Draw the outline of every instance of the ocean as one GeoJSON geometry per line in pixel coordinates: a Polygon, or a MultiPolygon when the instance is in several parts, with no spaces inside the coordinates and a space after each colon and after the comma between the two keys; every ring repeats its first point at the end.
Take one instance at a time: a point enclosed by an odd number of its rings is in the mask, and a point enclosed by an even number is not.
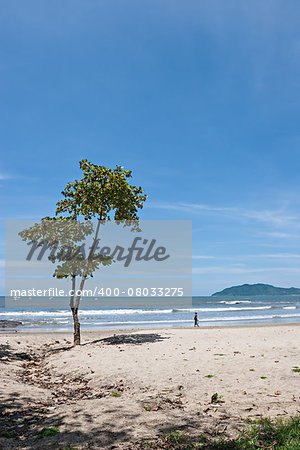
{"type": "MultiPolygon", "coordinates": [[[[193,327],[194,312],[198,312],[199,326],[223,326],[290,323],[300,322],[300,295],[285,296],[265,296],[241,297],[233,296],[193,297],[189,307],[171,306],[161,308],[159,302],[155,307],[147,308],[147,299],[143,299],[143,305],[116,308],[115,304],[112,308],[107,306],[100,308],[86,307],[93,302],[85,300],[78,312],[82,330],[113,329],[120,329],[188,327],[193,327]]],[[[67,305],[63,307],[53,307],[56,303],[52,301],[52,308],[45,307],[33,308],[22,307],[16,308],[4,307],[4,298],[2,298],[2,306],[0,306],[0,320],[11,320],[23,322],[17,329],[24,331],[71,331],[73,325],[71,312],[67,305]]],[[[26,297],[22,303],[26,306],[26,297]]]]}

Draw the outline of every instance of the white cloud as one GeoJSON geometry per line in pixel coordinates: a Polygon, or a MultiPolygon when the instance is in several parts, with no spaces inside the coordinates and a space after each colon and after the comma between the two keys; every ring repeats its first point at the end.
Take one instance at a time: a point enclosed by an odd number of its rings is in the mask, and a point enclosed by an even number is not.
{"type": "Polygon", "coordinates": [[[192,272],[193,275],[200,274],[234,274],[232,275],[241,274],[245,275],[252,274],[271,273],[277,272],[284,273],[290,275],[300,275],[300,268],[290,267],[278,267],[274,268],[274,267],[268,268],[270,267],[262,268],[248,268],[228,266],[229,267],[223,266],[213,266],[209,267],[193,268],[192,272]]]}
{"type": "Polygon", "coordinates": [[[283,259],[287,259],[300,258],[300,254],[286,253],[280,253],[278,254],[267,254],[251,255],[249,255],[253,257],[266,258],[283,259]]]}
{"type": "Polygon", "coordinates": [[[276,232],[271,232],[270,233],[266,233],[264,234],[270,237],[279,238],[285,238],[296,237],[293,235],[288,233],[276,232]]]}
{"type": "Polygon", "coordinates": [[[292,253],[277,253],[275,254],[241,254],[229,256],[221,256],[223,255],[217,256],[193,256],[193,259],[215,259],[225,261],[231,261],[252,259],[264,259],[262,258],[269,259],[267,258],[274,259],[298,259],[300,258],[300,254],[292,253]]]}
{"type": "Polygon", "coordinates": [[[6,180],[11,178],[11,176],[7,174],[1,173],[0,174],[0,181],[6,180]]]}
{"type": "Polygon", "coordinates": [[[240,214],[251,219],[272,224],[276,226],[284,226],[292,222],[297,222],[297,217],[295,216],[288,215],[284,212],[280,211],[264,210],[260,211],[250,210],[242,210],[241,209],[240,214]]]}
{"type": "MultiPolygon", "coordinates": [[[[223,207],[212,205],[188,203],[181,203],[152,203],[151,207],[153,208],[171,210],[188,213],[189,214],[197,214],[210,213],[216,215],[220,215],[228,217],[232,219],[237,220],[248,218],[258,222],[266,223],[273,226],[280,227],[288,226],[292,224],[297,226],[299,223],[299,218],[295,215],[291,215],[282,210],[255,210],[238,207],[223,207]]],[[[274,237],[281,237],[286,236],[286,233],[282,233],[272,232],[274,237]]]]}
{"type": "Polygon", "coordinates": [[[157,202],[159,203],[152,203],[151,206],[152,207],[156,209],[165,209],[179,211],[184,211],[189,213],[202,212],[200,211],[215,212],[230,212],[234,211],[235,208],[225,207],[221,207],[213,206],[202,204],[177,203],[161,203],[157,202]]]}
{"type": "Polygon", "coordinates": [[[191,257],[194,259],[213,259],[217,258],[215,256],[203,255],[195,255],[191,257]]]}

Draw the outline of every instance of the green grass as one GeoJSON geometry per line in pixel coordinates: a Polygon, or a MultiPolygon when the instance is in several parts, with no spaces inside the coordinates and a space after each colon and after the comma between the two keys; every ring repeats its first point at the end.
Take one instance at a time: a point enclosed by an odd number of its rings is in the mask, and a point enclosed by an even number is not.
{"type": "Polygon", "coordinates": [[[176,443],[181,442],[179,443],[184,442],[186,441],[186,437],[185,435],[178,432],[173,432],[166,436],[166,439],[171,442],[172,442],[176,443]]]}
{"type": "MultiPolygon", "coordinates": [[[[199,448],[199,442],[203,443],[207,441],[207,437],[203,435],[201,435],[197,436],[197,440],[187,434],[178,432],[171,432],[163,437],[162,439],[164,443],[169,444],[166,448],[170,449],[174,448],[178,448],[186,450],[195,448],[199,448]]],[[[159,448],[161,447],[156,447],[159,448]]]]}
{"type": "Polygon", "coordinates": [[[10,438],[14,438],[15,436],[15,432],[13,431],[1,431],[0,433],[0,437],[10,438]]]}
{"type": "Polygon", "coordinates": [[[144,440],[144,441],[140,443],[140,447],[143,448],[151,448],[153,443],[153,440],[149,439],[151,440],[147,440],[148,439],[144,440]]]}
{"type": "Polygon", "coordinates": [[[60,433],[60,429],[57,427],[51,427],[49,428],[45,428],[40,431],[36,436],[39,439],[50,436],[57,435],[55,434],[60,433]]]}
{"type": "Polygon", "coordinates": [[[232,448],[248,450],[258,448],[276,448],[276,450],[300,450],[300,416],[299,416],[285,420],[281,419],[274,421],[267,418],[256,421],[256,423],[251,425],[249,429],[238,438],[236,442],[238,446],[232,448]]]}
{"type": "Polygon", "coordinates": [[[259,377],[262,379],[266,379],[268,377],[264,376],[259,377]]]}
{"type": "Polygon", "coordinates": [[[114,391],[112,393],[111,391],[111,396],[116,397],[120,397],[122,394],[118,392],[114,391]]]}
{"type": "Polygon", "coordinates": [[[220,403],[223,397],[224,396],[219,395],[218,393],[214,393],[211,398],[211,403],[218,404],[216,403],[220,403]]]}
{"type": "Polygon", "coordinates": [[[225,356],[225,354],[217,353],[218,354],[214,354],[214,356],[225,356]]]}
{"type": "Polygon", "coordinates": [[[147,411],[152,411],[152,408],[149,406],[143,406],[143,408],[147,411]]]}
{"type": "Polygon", "coordinates": [[[291,370],[294,372],[299,373],[300,372],[300,368],[296,368],[296,367],[291,370]]]}
{"type": "Polygon", "coordinates": [[[160,438],[151,440],[145,440],[139,444],[140,446],[135,448],[158,449],[171,449],[190,450],[194,449],[211,450],[254,450],[258,449],[271,450],[300,450],[300,416],[288,419],[279,419],[275,421],[268,419],[259,419],[251,422],[248,428],[236,439],[227,439],[223,436],[213,437],[201,434],[197,436],[191,436],[178,432],[173,432],[160,438]]]}
{"type": "Polygon", "coordinates": [[[215,376],[211,374],[210,374],[209,374],[204,377],[209,378],[211,378],[215,376]]]}

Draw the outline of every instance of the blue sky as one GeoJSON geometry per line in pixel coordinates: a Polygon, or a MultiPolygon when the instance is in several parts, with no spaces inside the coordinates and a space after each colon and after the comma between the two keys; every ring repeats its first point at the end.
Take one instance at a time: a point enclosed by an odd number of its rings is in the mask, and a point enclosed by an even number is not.
{"type": "Polygon", "coordinates": [[[193,223],[193,285],[195,294],[208,294],[234,284],[263,282],[284,286],[300,286],[300,207],[299,192],[300,54],[299,1],[263,1],[147,1],[30,1],[0,0],[0,94],[1,98],[0,137],[1,152],[0,171],[1,218],[2,224],[1,265],[4,266],[4,219],[36,218],[54,214],[56,202],[65,183],[80,175],[78,161],[84,157],[95,163],[113,167],[118,163],[134,171],[134,183],[141,184],[150,195],[142,215],[144,219],[191,219],[193,223]]]}

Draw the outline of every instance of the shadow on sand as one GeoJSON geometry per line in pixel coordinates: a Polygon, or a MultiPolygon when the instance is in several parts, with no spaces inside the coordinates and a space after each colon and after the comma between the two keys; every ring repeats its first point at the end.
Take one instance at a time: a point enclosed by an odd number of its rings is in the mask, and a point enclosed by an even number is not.
{"type": "Polygon", "coordinates": [[[111,405],[110,410],[102,410],[102,414],[105,418],[100,425],[92,410],[90,414],[78,404],[76,411],[71,414],[65,411],[58,412],[56,408],[50,408],[40,403],[34,404],[31,398],[21,396],[16,391],[5,397],[1,395],[0,410],[0,448],[5,450],[18,449],[33,449],[38,450],[50,449],[65,450],[81,448],[87,449],[123,449],[132,450],[148,448],[155,449],[170,449],[174,448],[184,450],[197,448],[206,449],[237,449],[233,442],[229,446],[217,444],[214,441],[217,436],[221,437],[225,429],[233,425],[237,432],[241,431],[241,421],[237,420],[234,424],[230,418],[225,420],[214,418],[210,416],[194,416],[168,417],[168,415],[161,415],[157,418],[157,422],[152,430],[154,441],[148,446],[142,434],[137,442],[132,435],[132,424],[138,421],[139,414],[130,412],[128,408],[124,408],[124,415],[123,419],[127,419],[127,423],[119,418],[120,406],[111,405]],[[50,428],[53,427],[58,431],[52,435],[41,437],[41,432],[50,428]],[[181,433],[185,434],[193,431],[193,438],[187,440],[180,438],[181,433]],[[171,436],[167,440],[158,438],[157,436],[171,436]],[[191,442],[199,444],[190,446],[191,442]]]}
{"type": "MultiPolygon", "coordinates": [[[[100,427],[92,414],[87,413],[79,408],[76,411],[76,416],[71,419],[65,413],[57,413],[55,408],[49,408],[41,404],[34,404],[31,398],[21,396],[16,391],[5,397],[1,395],[0,406],[0,448],[5,450],[16,449],[62,449],[77,448],[77,446],[94,449],[99,448],[114,448],[117,443],[130,441],[130,428],[123,427],[120,425],[118,429],[109,420],[100,427]],[[42,437],[41,432],[53,427],[59,430],[56,434],[42,437]],[[81,426],[82,422],[89,424],[88,430],[83,430],[81,426]]],[[[116,413],[118,408],[110,411],[112,414],[116,413]]],[[[132,420],[136,417],[132,416],[132,420]]]]}
{"type": "Polygon", "coordinates": [[[124,344],[139,345],[149,343],[153,343],[162,341],[170,337],[164,337],[157,333],[149,333],[147,334],[127,334],[115,335],[108,337],[82,345],[86,345],[96,343],[104,343],[108,345],[119,345],[124,344]]]}

